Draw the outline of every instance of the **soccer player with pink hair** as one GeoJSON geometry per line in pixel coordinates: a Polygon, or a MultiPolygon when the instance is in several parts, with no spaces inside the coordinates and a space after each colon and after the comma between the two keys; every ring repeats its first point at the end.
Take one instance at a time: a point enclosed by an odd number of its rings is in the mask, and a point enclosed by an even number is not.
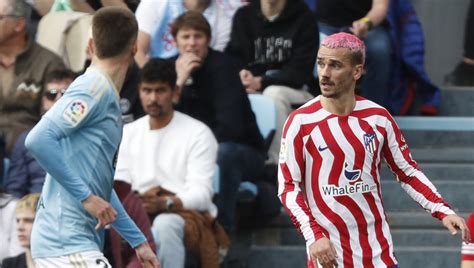
{"type": "Polygon", "coordinates": [[[464,220],[456,214],[443,199],[429,179],[421,172],[416,162],[412,159],[409,148],[398,126],[386,109],[375,103],[356,95],[355,90],[356,81],[361,77],[364,68],[365,56],[365,45],[358,37],[345,33],[336,33],[323,40],[317,56],[317,67],[321,94],[292,113],[284,125],[279,161],[279,196],[290,217],[306,241],[308,256],[308,267],[354,267],[375,268],[398,267],[394,252],[394,247],[381,196],[380,169],[381,160],[385,160],[396,176],[402,187],[416,202],[441,222],[454,236],[460,229],[463,241],[468,242],[471,236],[464,220]]]}

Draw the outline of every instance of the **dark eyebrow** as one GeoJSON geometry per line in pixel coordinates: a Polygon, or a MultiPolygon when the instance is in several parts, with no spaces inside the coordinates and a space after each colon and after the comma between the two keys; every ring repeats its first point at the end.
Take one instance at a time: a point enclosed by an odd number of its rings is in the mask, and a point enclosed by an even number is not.
{"type": "MultiPolygon", "coordinates": [[[[343,62],[339,60],[329,59],[329,61],[328,59],[329,63],[334,63],[332,64],[336,63],[343,64],[343,62]]],[[[324,58],[318,57],[317,56],[317,61],[322,60],[324,60],[324,58]]]]}

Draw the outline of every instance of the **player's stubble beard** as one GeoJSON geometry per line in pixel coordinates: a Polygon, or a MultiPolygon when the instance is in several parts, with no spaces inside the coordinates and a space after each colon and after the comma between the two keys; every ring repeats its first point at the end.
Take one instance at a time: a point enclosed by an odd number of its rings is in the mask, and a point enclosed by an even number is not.
{"type": "Polygon", "coordinates": [[[333,89],[332,91],[326,92],[325,93],[322,89],[321,92],[322,96],[326,98],[337,99],[341,97],[343,95],[352,90],[355,90],[355,82],[351,81],[350,78],[342,80],[344,82],[340,82],[337,84],[333,81],[327,78],[322,77],[319,82],[320,86],[324,83],[332,87],[333,89]]]}
{"type": "Polygon", "coordinates": [[[324,84],[325,84],[332,87],[334,90],[327,92],[329,91],[325,91],[321,90],[321,94],[326,98],[338,98],[340,95],[340,91],[338,91],[334,82],[328,79],[323,78],[319,81],[321,87],[323,83],[324,84]]]}

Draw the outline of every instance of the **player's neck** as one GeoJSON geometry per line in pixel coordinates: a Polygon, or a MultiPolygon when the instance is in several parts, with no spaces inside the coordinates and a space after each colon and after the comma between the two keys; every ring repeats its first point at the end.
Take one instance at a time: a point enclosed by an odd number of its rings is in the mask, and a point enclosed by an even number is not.
{"type": "Polygon", "coordinates": [[[112,81],[119,94],[120,93],[126,76],[129,64],[124,58],[100,59],[100,60],[95,57],[92,60],[91,65],[96,68],[108,75],[108,76],[112,81]]]}
{"type": "Polygon", "coordinates": [[[349,94],[345,94],[340,96],[336,98],[329,98],[322,96],[321,97],[321,104],[324,109],[329,112],[336,115],[342,116],[346,116],[350,114],[354,110],[356,102],[355,95],[353,91],[352,90],[349,94]]]}

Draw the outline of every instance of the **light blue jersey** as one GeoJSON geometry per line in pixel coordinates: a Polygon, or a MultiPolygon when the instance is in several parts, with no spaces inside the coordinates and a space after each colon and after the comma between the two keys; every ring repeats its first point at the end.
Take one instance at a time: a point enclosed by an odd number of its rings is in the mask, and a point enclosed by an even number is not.
{"type": "Polygon", "coordinates": [[[103,245],[103,231],[95,231],[97,220],[86,211],[81,202],[88,197],[91,193],[111,202],[118,213],[117,220],[111,225],[134,247],[143,243],[146,239],[125,212],[113,189],[114,157],[120,142],[122,131],[121,113],[118,94],[111,80],[97,69],[89,68],[86,73],[76,79],[70,86],[65,94],[43,117],[26,138],[26,146],[41,165],[48,172],[43,188],[31,236],[31,247],[33,258],[54,257],[92,250],[101,250],[103,245]]]}
{"type": "Polygon", "coordinates": [[[166,6],[162,11],[165,11],[161,19],[160,23],[157,23],[154,32],[151,36],[150,49],[150,58],[154,58],[158,57],[163,58],[167,58],[172,57],[178,54],[178,50],[173,43],[173,37],[171,33],[171,23],[180,15],[185,12],[182,0],[170,0],[164,1],[166,6]]]}

